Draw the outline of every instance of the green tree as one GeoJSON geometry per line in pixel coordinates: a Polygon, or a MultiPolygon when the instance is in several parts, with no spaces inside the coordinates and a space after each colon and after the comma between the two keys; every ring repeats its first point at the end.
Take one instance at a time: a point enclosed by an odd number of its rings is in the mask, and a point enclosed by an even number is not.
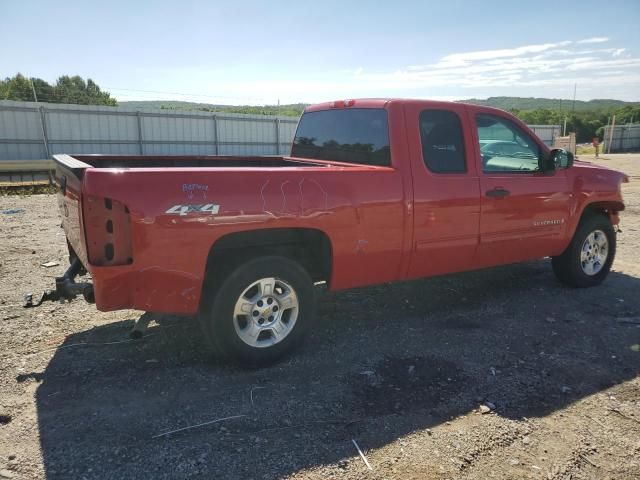
{"type": "Polygon", "coordinates": [[[79,76],[63,76],[59,78],[54,86],[39,78],[30,79],[19,73],[12,77],[8,77],[0,81],[0,99],[34,101],[33,89],[35,89],[38,101],[53,103],[65,103],[91,105],[101,105],[116,106],[117,102],[108,92],[102,91],[98,85],[91,79],[84,80],[79,76]]]}
{"type": "Polygon", "coordinates": [[[628,105],[621,108],[611,110],[610,108],[595,108],[594,110],[569,112],[558,110],[543,109],[525,110],[514,112],[521,120],[530,125],[537,124],[546,124],[563,125],[566,116],[567,121],[566,132],[576,132],[576,141],[580,143],[586,142],[590,142],[595,135],[602,140],[604,129],[613,114],[616,114],[616,124],[619,125],[633,121],[637,123],[640,119],[640,106],[632,105],[628,105]]]}
{"type": "Polygon", "coordinates": [[[11,78],[7,78],[4,80],[0,80],[0,98],[13,100],[32,101],[34,100],[33,93],[30,81],[28,78],[19,73],[11,78]]]}
{"type": "Polygon", "coordinates": [[[86,82],[79,76],[64,76],[59,77],[54,88],[54,96],[58,99],[56,103],[68,103],[88,105],[106,105],[113,106],[117,105],[117,101],[111,97],[108,92],[103,92],[94,81],[88,78],[86,82]]]}
{"type": "Polygon", "coordinates": [[[616,124],[635,123],[640,123],[640,106],[636,105],[629,105],[620,109],[615,112],[616,116],[616,124]]]}
{"type": "MultiPolygon", "coordinates": [[[[35,89],[38,101],[47,102],[51,102],[51,98],[53,97],[54,91],[53,87],[45,81],[39,78],[32,78],[31,81],[35,89]]],[[[30,100],[34,99],[32,97],[30,100]]]]}

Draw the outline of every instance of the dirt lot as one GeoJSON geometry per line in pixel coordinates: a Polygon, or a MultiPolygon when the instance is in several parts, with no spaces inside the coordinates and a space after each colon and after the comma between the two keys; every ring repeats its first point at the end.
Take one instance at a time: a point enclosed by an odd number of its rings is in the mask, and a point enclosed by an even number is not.
{"type": "Polygon", "coordinates": [[[470,478],[604,479],[640,478],[640,350],[640,270],[640,155],[612,155],[599,162],[623,170],[633,178],[624,190],[628,207],[623,216],[615,269],[601,288],[571,290],[557,283],[547,261],[348,292],[321,294],[317,328],[301,352],[275,367],[249,371],[218,364],[208,356],[194,319],[164,318],[141,341],[128,341],[128,332],[140,312],[99,313],[82,301],[24,310],[20,305],[22,292],[44,290],[64,270],[65,248],[54,196],[0,197],[0,210],[19,209],[15,214],[0,213],[0,478],[350,478],[470,478]],[[222,418],[230,419],[156,438],[161,433],[222,418]],[[369,472],[351,440],[362,448],[373,469],[369,472]],[[482,404],[496,408],[486,415],[477,411],[482,404]],[[46,269],[41,262],[60,261],[60,266],[46,269]]]}

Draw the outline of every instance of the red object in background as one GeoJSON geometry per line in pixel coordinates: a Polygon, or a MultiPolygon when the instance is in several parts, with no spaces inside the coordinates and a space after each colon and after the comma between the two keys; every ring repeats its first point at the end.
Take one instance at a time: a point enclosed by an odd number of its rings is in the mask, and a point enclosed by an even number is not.
{"type": "Polygon", "coordinates": [[[326,110],[383,109],[387,111],[391,165],[375,166],[288,157],[176,157],[85,155],[78,156],[56,155],[56,180],[61,187],[59,197],[64,227],[70,248],[92,275],[97,309],[106,311],[129,308],[155,312],[187,314],[197,313],[210,252],[229,235],[247,231],[256,238],[267,230],[278,229],[319,233],[329,241],[329,288],[335,290],[473,269],[560,254],[569,244],[584,209],[592,203],[608,213],[615,224],[623,207],[619,184],[626,178],[622,173],[579,161],[570,168],[552,171],[484,172],[475,115],[485,114],[514,124],[527,134],[545,156],[550,150],[521,121],[504,111],[482,106],[419,100],[372,100],[335,101],[306,108],[306,113],[326,110]],[[423,162],[419,116],[428,109],[453,112],[461,119],[467,171],[456,173],[432,173],[423,162]]]}
{"type": "Polygon", "coordinates": [[[592,144],[595,148],[596,147],[599,145],[599,139],[597,137],[593,137],[592,144]]]}

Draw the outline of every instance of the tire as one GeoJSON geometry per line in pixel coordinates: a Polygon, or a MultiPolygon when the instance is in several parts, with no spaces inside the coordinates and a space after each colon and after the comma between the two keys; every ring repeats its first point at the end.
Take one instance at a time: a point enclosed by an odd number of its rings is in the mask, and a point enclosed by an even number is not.
{"type": "Polygon", "coordinates": [[[251,367],[265,366],[279,360],[299,346],[313,321],[315,306],[315,293],[313,283],[307,271],[297,263],[285,257],[275,256],[265,256],[252,259],[238,265],[223,277],[215,289],[213,300],[203,308],[199,319],[205,335],[217,356],[251,367]]]}
{"type": "Polygon", "coordinates": [[[571,242],[567,248],[560,256],[552,257],[552,267],[557,278],[562,282],[572,287],[583,288],[599,285],[607,277],[614,259],[616,250],[616,234],[608,217],[602,214],[590,214],[581,220],[571,242]]]}

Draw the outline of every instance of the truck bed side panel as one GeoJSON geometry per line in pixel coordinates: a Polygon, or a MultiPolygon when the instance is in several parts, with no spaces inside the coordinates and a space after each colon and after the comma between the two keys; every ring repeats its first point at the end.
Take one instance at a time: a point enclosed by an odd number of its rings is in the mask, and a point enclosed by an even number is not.
{"type": "Polygon", "coordinates": [[[207,257],[213,244],[226,234],[265,228],[315,228],[325,233],[331,241],[334,267],[330,284],[331,288],[338,289],[396,280],[399,276],[403,236],[403,189],[401,174],[393,168],[354,167],[287,168],[251,170],[227,169],[206,170],[186,169],[137,169],[126,171],[103,169],[88,169],[85,174],[85,194],[98,198],[108,197],[125,205],[130,212],[133,264],[117,266],[92,266],[91,271],[95,285],[97,307],[101,310],[133,308],[171,313],[196,313],[199,304],[207,257]]]}

